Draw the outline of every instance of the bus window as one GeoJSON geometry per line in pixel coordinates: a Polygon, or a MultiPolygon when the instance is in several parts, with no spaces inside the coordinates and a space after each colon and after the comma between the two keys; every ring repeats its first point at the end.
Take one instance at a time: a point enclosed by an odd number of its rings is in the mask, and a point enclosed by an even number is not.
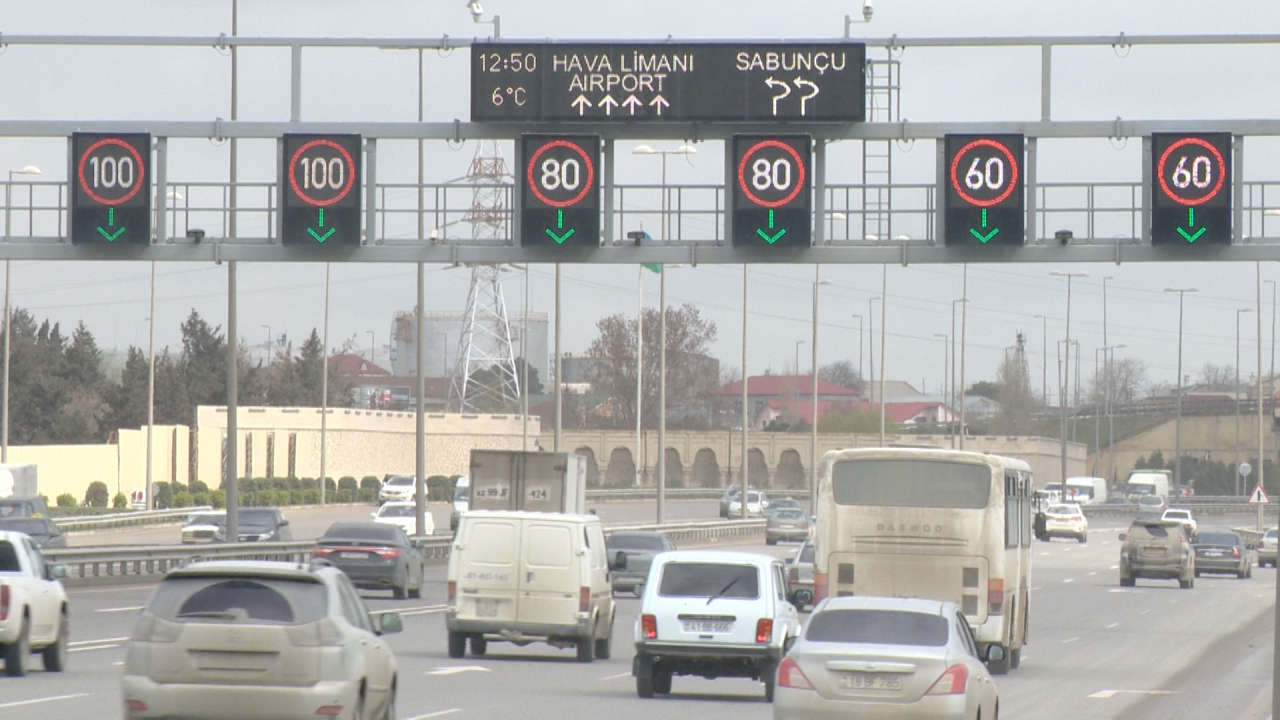
{"type": "Polygon", "coordinates": [[[967,463],[904,459],[889,460],[869,458],[864,459],[837,461],[832,469],[833,497],[837,505],[851,505],[893,507],[951,508],[979,509],[986,507],[991,491],[991,471],[987,466],[967,463]]]}
{"type": "Polygon", "coordinates": [[[1021,531],[1021,501],[1019,497],[1019,479],[1017,471],[1006,471],[1005,478],[1005,544],[1006,548],[1018,547],[1020,543],[1021,531]]]}

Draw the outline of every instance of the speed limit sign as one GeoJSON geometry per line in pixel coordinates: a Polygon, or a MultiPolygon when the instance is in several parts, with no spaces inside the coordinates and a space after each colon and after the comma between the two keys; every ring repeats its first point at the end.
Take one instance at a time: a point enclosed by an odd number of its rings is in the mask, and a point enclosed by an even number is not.
{"type": "Polygon", "coordinates": [[[600,174],[598,169],[601,143],[599,135],[574,136],[526,134],[521,136],[518,149],[521,172],[517,173],[521,202],[519,234],[521,246],[582,247],[597,247],[599,243],[600,174]]]}
{"type": "Polygon", "coordinates": [[[316,251],[320,248],[358,247],[361,243],[360,161],[362,137],[354,134],[315,135],[311,134],[287,134],[283,136],[280,190],[283,199],[281,217],[281,237],[283,245],[308,246],[316,251]]]}
{"type": "Polygon", "coordinates": [[[1227,133],[1157,133],[1152,135],[1152,245],[1172,245],[1176,246],[1230,244],[1232,236],[1231,207],[1231,136],[1227,133]]]}
{"type": "Polygon", "coordinates": [[[950,245],[1022,245],[1024,241],[1024,201],[1023,136],[1014,134],[958,135],[945,136],[945,159],[943,163],[941,183],[945,188],[945,244],[950,245]]]}
{"type": "Polygon", "coordinates": [[[811,202],[812,172],[810,165],[812,138],[806,135],[786,136],[752,136],[738,135],[733,138],[734,160],[729,166],[728,184],[732,187],[733,243],[735,247],[809,247],[811,243],[811,202]]]}

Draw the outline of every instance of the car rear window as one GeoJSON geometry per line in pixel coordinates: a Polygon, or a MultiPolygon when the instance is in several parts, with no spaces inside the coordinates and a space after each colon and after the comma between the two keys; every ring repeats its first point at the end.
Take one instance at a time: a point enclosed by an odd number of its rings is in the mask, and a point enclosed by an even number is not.
{"type": "Polygon", "coordinates": [[[327,589],[319,582],[258,577],[214,576],[210,577],[176,577],[162,581],[151,598],[147,611],[163,619],[176,622],[244,622],[299,625],[317,621],[327,614],[327,589]]]}
{"type": "Polygon", "coordinates": [[[938,615],[911,611],[856,609],[836,609],[819,612],[812,616],[805,632],[805,638],[810,641],[840,643],[858,643],[927,646],[938,647],[946,644],[949,632],[947,619],[938,615]]]}
{"type": "Polygon", "coordinates": [[[663,538],[659,535],[614,533],[609,538],[606,544],[609,551],[622,550],[632,550],[661,551],[665,549],[663,538]]]}
{"type": "Polygon", "coordinates": [[[812,545],[806,544],[800,552],[800,562],[805,563],[814,563],[814,546],[812,545]]]}
{"type": "Polygon", "coordinates": [[[1067,505],[1056,505],[1050,507],[1047,511],[1048,514],[1063,515],[1076,515],[1079,511],[1075,507],[1067,505]]]}
{"type": "Polygon", "coordinates": [[[349,540],[372,541],[386,543],[396,542],[399,538],[398,526],[373,523],[338,523],[331,526],[319,540],[323,543],[338,540],[349,540]]]}
{"type": "Polygon", "coordinates": [[[415,517],[415,506],[384,506],[379,513],[379,517],[415,517]]]}
{"type": "Polygon", "coordinates": [[[1168,529],[1165,525],[1145,524],[1135,524],[1131,529],[1131,533],[1137,535],[1158,538],[1164,538],[1168,537],[1168,529]]]}
{"type": "Polygon", "coordinates": [[[387,481],[386,485],[396,485],[394,486],[410,485],[414,485],[414,478],[399,476],[397,477],[393,477],[387,481]]]}
{"type": "Polygon", "coordinates": [[[775,512],[773,516],[780,519],[795,520],[800,520],[804,519],[805,515],[804,511],[799,509],[783,509],[775,512]]]}
{"type": "Polygon", "coordinates": [[[1212,532],[1200,532],[1196,545],[1236,545],[1240,544],[1239,538],[1234,533],[1212,532]]]}
{"type": "Polygon", "coordinates": [[[671,597],[719,597],[745,599],[754,599],[759,596],[758,569],[753,565],[683,562],[665,564],[659,590],[659,595],[671,597]]]}
{"type": "Polygon", "coordinates": [[[1280,537],[1280,530],[1274,529],[1274,528],[1267,531],[1264,537],[1275,538],[1280,537]]]}

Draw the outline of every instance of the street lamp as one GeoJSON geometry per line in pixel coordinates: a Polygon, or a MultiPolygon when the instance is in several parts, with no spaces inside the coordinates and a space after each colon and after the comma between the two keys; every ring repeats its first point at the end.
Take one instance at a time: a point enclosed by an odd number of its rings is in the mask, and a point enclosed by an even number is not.
{"type": "Polygon", "coordinates": [[[1046,407],[1048,406],[1047,385],[1047,316],[1042,314],[1036,314],[1034,317],[1042,320],[1042,400],[1046,407]]]}
{"type": "Polygon", "coordinates": [[[1112,389],[1114,381],[1114,350],[1126,348],[1126,344],[1118,344],[1106,347],[1108,351],[1104,358],[1104,366],[1107,376],[1106,395],[1106,411],[1108,416],[1109,432],[1108,473],[1108,483],[1114,479],[1114,414],[1112,396],[1112,389]]]}
{"type": "Polygon", "coordinates": [[[375,361],[375,332],[371,330],[365,331],[370,337],[370,358],[369,362],[374,365],[375,361]]]}
{"type": "Polygon", "coordinates": [[[830,283],[820,279],[820,265],[815,263],[815,274],[812,291],[811,336],[811,410],[810,497],[810,508],[816,508],[817,496],[817,478],[818,406],[818,354],[817,350],[818,336],[819,287],[830,283]]]}
{"type": "Polygon", "coordinates": [[[1060,480],[1065,491],[1066,478],[1068,477],[1067,464],[1066,434],[1067,400],[1067,387],[1069,372],[1071,342],[1070,329],[1071,285],[1074,277],[1087,277],[1087,273],[1075,273],[1056,271],[1050,271],[1050,276],[1067,278],[1066,315],[1066,326],[1065,331],[1066,343],[1064,355],[1064,361],[1063,384],[1060,399],[1060,430],[1061,476],[1060,480]]]}
{"type": "Polygon", "coordinates": [[[472,16],[474,23],[481,24],[492,24],[494,29],[493,36],[494,39],[500,39],[500,16],[495,13],[490,21],[482,19],[484,10],[479,0],[469,0],[464,4],[472,16]]]}
{"type": "Polygon", "coordinates": [[[660,204],[661,220],[661,241],[667,243],[670,239],[668,233],[668,206],[666,176],[666,159],[668,155],[682,155],[687,156],[697,153],[697,148],[690,144],[684,143],[673,150],[658,150],[646,144],[639,145],[633,149],[632,155],[661,155],[661,200],[660,204]]]}
{"type": "Polygon", "coordinates": [[[271,363],[271,357],[272,339],[273,335],[271,330],[271,326],[266,324],[260,324],[260,327],[267,330],[266,341],[264,345],[264,352],[266,360],[268,367],[271,363]]]}
{"type": "MultiPolygon", "coordinates": [[[[7,456],[10,419],[9,404],[10,356],[11,294],[10,289],[11,283],[10,260],[5,260],[4,328],[3,351],[3,395],[3,421],[0,427],[0,463],[7,462],[7,456]]],[[[20,169],[8,171],[8,182],[5,189],[5,217],[4,234],[6,243],[10,240],[11,190],[14,175],[39,175],[43,173],[36,165],[27,165],[20,169]]]]}
{"type": "Polygon", "coordinates": [[[1276,341],[1275,332],[1276,310],[1276,296],[1277,284],[1275,280],[1263,280],[1264,283],[1271,285],[1272,293],[1271,334],[1271,354],[1269,378],[1274,383],[1275,371],[1275,353],[1276,341]]]}
{"type": "Polygon", "coordinates": [[[943,341],[943,353],[944,363],[943,386],[942,396],[947,415],[947,420],[948,428],[950,425],[950,417],[951,409],[948,400],[948,391],[950,387],[948,380],[948,374],[950,367],[948,356],[948,352],[950,337],[947,333],[933,333],[933,338],[941,338],[943,341]]]}
{"type": "Polygon", "coordinates": [[[868,381],[863,373],[863,343],[862,339],[863,315],[855,313],[850,316],[858,321],[859,354],[857,368],[858,375],[863,379],[864,383],[868,381]]]}
{"type": "MultiPolygon", "coordinates": [[[[1235,459],[1234,466],[1236,495],[1241,495],[1244,491],[1239,470],[1240,464],[1240,450],[1239,446],[1240,440],[1240,405],[1239,401],[1240,389],[1240,318],[1241,314],[1253,312],[1253,308],[1238,308],[1236,312],[1236,358],[1235,363],[1236,377],[1233,392],[1235,423],[1235,434],[1234,443],[1235,459]]],[[[1263,399],[1259,397],[1259,403],[1263,399]]]]}
{"type": "Polygon", "coordinates": [[[796,340],[794,343],[794,350],[793,371],[796,376],[799,376],[798,354],[800,346],[807,342],[804,340],[796,340]]]}
{"type": "Polygon", "coordinates": [[[1176,487],[1181,487],[1181,451],[1180,434],[1182,402],[1182,354],[1183,310],[1185,293],[1197,293],[1196,288],[1165,288],[1164,292],[1177,294],[1179,298],[1178,329],[1178,347],[1177,376],[1175,384],[1176,417],[1175,422],[1175,448],[1174,479],[1176,487]]]}

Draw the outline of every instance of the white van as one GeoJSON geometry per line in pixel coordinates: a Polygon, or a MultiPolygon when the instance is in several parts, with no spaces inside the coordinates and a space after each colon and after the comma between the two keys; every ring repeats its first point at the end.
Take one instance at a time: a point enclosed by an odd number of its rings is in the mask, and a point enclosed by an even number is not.
{"type": "Polygon", "coordinates": [[[450,657],[463,657],[468,639],[473,656],[484,656],[488,640],[512,642],[521,646],[542,640],[557,648],[576,647],[579,662],[608,658],[615,614],[604,535],[598,516],[514,511],[470,511],[462,515],[448,561],[446,622],[450,657]]]}

